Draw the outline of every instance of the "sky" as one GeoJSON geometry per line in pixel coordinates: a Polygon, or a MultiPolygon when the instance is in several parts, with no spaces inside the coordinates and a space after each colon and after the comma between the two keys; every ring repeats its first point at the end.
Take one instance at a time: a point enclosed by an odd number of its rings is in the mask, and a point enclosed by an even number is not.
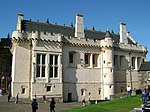
{"type": "Polygon", "coordinates": [[[139,44],[143,45],[148,48],[147,60],[150,60],[150,26],[150,0],[1,0],[0,3],[0,38],[6,38],[8,33],[12,34],[12,31],[16,29],[17,17],[18,13],[23,13],[26,20],[32,19],[32,21],[36,21],[39,20],[39,22],[45,22],[48,17],[50,23],[55,24],[55,23],[60,24],[65,24],[66,26],[70,26],[71,21],[74,25],[75,23],[75,16],[78,12],[84,15],[84,26],[90,29],[94,26],[96,30],[106,31],[107,30],[112,30],[116,33],[119,33],[119,26],[120,22],[122,22],[126,23],[127,32],[128,31],[129,31],[131,35],[139,44]]]}

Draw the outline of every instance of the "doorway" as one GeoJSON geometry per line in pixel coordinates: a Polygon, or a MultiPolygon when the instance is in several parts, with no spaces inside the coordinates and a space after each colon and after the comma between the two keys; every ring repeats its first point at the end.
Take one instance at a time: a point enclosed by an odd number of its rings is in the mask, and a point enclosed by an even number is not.
{"type": "Polygon", "coordinates": [[[71,102],[72,100],[72,93],[68,93],[68,102],[71,102]]]}

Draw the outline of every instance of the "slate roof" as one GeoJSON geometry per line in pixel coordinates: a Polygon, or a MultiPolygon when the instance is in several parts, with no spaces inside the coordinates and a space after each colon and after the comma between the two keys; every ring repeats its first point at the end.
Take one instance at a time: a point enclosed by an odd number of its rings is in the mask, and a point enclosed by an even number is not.
{"type": "Polygon", "coordinates": [[[150,71],[150,61],[146,62],[143,62],[140,67],[139,70],[140,71],[150,71]]]}
{"type": "MultiPolygon", "coordinates": [[[[38,22],[34,22],[29,20],[23,20],[22,23],[22,30],[27,31],[37,31],[35,30],[39,31],[53,33],[60,33],[64,35],[65,36],[69,36],[74,37],[75,29],[76,28],[69,26],[71,27],[67,26],[59,25],[47,23],[38,22]]],[[[101,40],[105,38],[106,32],[104,32],[92,30],[85,29],[85,38],[94,39],[101,40]]],[[[111,35],[113,39],[116,43],[119,43],[119,38],[120,38],[119,34],[117,34],[111,33],[111,35]]],[[[129,38],[128,40],[129,44],[134,44],[129,38]]]]}

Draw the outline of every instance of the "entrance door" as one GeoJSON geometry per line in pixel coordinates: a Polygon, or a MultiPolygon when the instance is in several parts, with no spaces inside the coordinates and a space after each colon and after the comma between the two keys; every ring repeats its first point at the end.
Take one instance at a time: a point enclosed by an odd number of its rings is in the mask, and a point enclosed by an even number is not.
{"type": "Polygon", "coordinates": [[[71,102],[72,100],[72,93],[68,93],[68,102],[71,102]]]}

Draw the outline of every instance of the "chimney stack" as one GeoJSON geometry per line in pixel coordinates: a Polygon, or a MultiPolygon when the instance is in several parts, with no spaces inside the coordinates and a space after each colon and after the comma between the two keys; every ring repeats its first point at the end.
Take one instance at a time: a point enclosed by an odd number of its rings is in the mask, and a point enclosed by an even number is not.
{"type": "Polygon", "coordinates": [[[80,38],[85,38],[84,28],[83,19],[83,15],[81,14],[76,14],[76,18],[75,31],[75,37],[80,38]]]}
{"type": "Polygon", "coordinates": [[[21,31],[21,23],[23,19],[23,15],[24,16],[22,13],[19,13],[18,16],[17,28],[15,29],[21,31]]]}
{"type": "Polygon", "coordinates": [[[120,43],[128,44],[127,34],[126,29],[126,24],[124,23],[120,23],[120,43]]]}

